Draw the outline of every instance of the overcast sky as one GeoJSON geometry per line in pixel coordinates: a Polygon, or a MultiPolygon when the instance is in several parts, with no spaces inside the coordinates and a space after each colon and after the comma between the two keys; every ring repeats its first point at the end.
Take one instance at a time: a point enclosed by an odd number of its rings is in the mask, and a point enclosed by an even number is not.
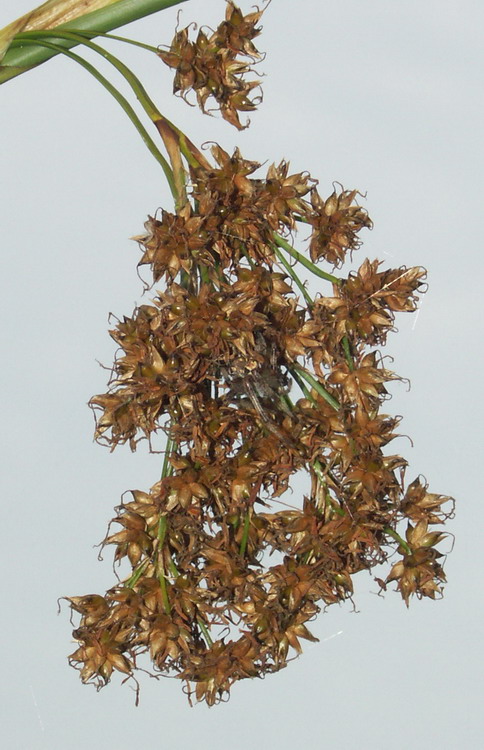
{"type": "MultiPolygon", "coordinates": [[[[117,679],[97,695],[67,666],[66,655],[74,649],[66,606],[58,617],[57,597],[102,592],[113,584],[110,552],[98,563],[96,549],[123,491],[149,488],[159,476],[159,457],[121,447],[113,454],[92,442],[93,420],[86,401],[106,388],[106,374],[97,361],[110,365],[115,348],[107,333],[109,313],[130,315],[143,290],[136,273],[138,247],[128,238],[142,232],[147,214],[172,205],[159,168],[116,103],[86,72],[67,59],[58,58],[0,87],[1,148],[0,163],[2,414],[2,610],[0,723],[8,750],[125,749],[147,742],[153,747],[242,750],[247,747],[353,750],[407,749],[472,750],[483,747],[482,620],[482,369],[484,53],[484,7],[481,0],[304,0],[272,0],[258,47],[266,52],[263,105],[243,134],[218,119],[205,117],[172,96],[170,70],[141,51],[117,46],[117,54],[134,67],[162,110],[199,142],[215,140],[230,151],[238,144],[246,158],[269,162],[289,159],[294,172],[308,169],[328,195],[334,180],[367,193],[366,206],[376,225],[353,262],[378,257],[390,266],[423,265],[428,269],[429,290],[417,317],[401,316],[387,346],[395,370],[412,381],[412,390],[396,384],[388,410],[405,416],[400,430],[413,438],[392,443],[409,461],[408,479],[423,473],[432,491],[457,497],[457,518],[448,525],[456,540],[446,564],[448,583],[443,601],[414,601],[408,611],[396,593],[377,598],[371,576],[357,577],[356,614],[349,606],[333,607],[311,628],[322,641],[306,645],[302,656],[276,675],[235,685],[228,705],[189,708],[178,680],[143,680],[140,707],[134,708],[134,693],[117,679]]],[[[123,33],[153,44],[170,43],[180,7],[183,26],[192,20],[216,26],[225,11],[223,0],[194,0],[123,29],[123,33]]],[[[2,0],[0,27],[31,8],[29,0],[2,0]]]]}

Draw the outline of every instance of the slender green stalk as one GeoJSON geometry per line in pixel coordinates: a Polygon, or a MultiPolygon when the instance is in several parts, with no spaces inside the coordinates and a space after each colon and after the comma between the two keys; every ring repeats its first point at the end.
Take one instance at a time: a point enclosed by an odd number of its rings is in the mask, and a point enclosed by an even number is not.
{"type": "MultiPolygon", "coordinates": [[[[58,27],[58,30],[80,30],[88,32],[107,32],[164,9],[180,4],[187,0],[120,0],[115,3],[104,8],[86,14],[58,27]]],[[[33,68],[60,53],[62,49],[49,49],[38,43],[33,46],[29,46],[24,42],[25,46],[8,50],[4,57],[0,66],[0,84],[33,68]]],[[[59,40],[59,47],[69,49],[78,43],[72,40],[59,40]]]]}
{"type": "Polygon", "coordinates": [[[326,391],[322,385],[307,371],[298,364],[294,364],[291,368],[291,373],[294,370],[320,395],[338,412],[340,408],[340,405],[338,401],[326,391]]]}
{"type": "MultiPolygon", "coordinates": [[[[138,77],[118,58],[100,46],[92,42],[84,36],[71,32],[61,32],[55,30],[50,32],[53,37],[59,36],[64,39],[83,44],[99,54],[114,66],[128,82],[146,113],[158,129],[167,150],[171,163],[171,168],[174,179],[175,199],[177,210],[181,209],[187,203],[186,186],[186,176],[181,157],[181,142],[183,137],[184,146],[186,147],[185,136],[164,117],[146,91],[138,77]]],[[[23,37],[20,33],[16,39],[21,42],[23,37]]],[[[32,38],[31,33],[28,38],[32,38]]]]}
{"type": "Polygon", "coordinates": [[[169,455],[173,452],[176,445],[175,441],[168,439],[166,445],[165,449],[165,453],[163,462],[161,478],[163,478],[171,475],[173,471],[172,465],[169,462],[169,455]]]}
{"type": "Polygon", "coordinates": [[[294,215],[295,220],[301,223],[310,224],[312,223],[305,217],[300,215],[296,215],[295,217],[294,215]]]}
{"type": "Polygon", "coordinates": [[[166,613],[169,614],[171,613],[171,606],[169,601],[167,585],[165,575],[163,570],[159,575],[158,578],[160,584],[161,592],[163,607],[166,613]]]}
{"type": "Polygon", "coordinates": [[[312,464],[312,466],[321,483],[325,486],[327,485],[326,478],[325,478],[321,464],[318,460],[315,460],[312,464]]]}
{"type": "Polygon", "coordinates": [[[118,41],[144,49],[154,54],[158,54],[158,48],[148,44],[129,38],[122,36],[112,34],[81,30],[78,30],[76,33],[88,39],[100,37],[110,40],[118,41]]]}
{"type": "Polygon", "coordinates": [[[160,517],[158,525],[158,534],[157,536],[159,544],[159,549],[163,548],[164,540],[166,535],[167,527],[167,521],[166,514],[160,517]]]}
{"type": "Polygon", "coordinates": [[[27,32],[18,34],[14,41],[14,45],[22,44],[22,42],[32,40],[40,42],[46,37],[56,39],[55,44],[63,40],[71,40],[86,46],[102,56],[116,68],[126,80],[134,92],[140,103],[143,108],[152,121],[162,118],[161,114],[136,75],[118,58],[99,45],[91,41],[80,34],[74,32],[57,30],[48,31],[43,31],[27,32]]]}
{"type": "Polygon", "coordinates": [[[179,572],[170,554],[169,563],[169,568],[173,578],[177,578],[179,576],[179,572]]]}
{"type": "Polygon", "coordinates": [[[160,164],[164,172],[173,196],[176,202],[177,194],[173,174],[168,162],[161,153],[141,122],[132,107],[127,100],[103,75],[99,73],[95,67],[78,55],[68,50],[62,49],[55,44],[49,42],[37,40],[31,42],[26,40],[24,43],[40,44],[49,48],[57,49],[59,53],[65,54],[90,72],[111,94],[121,106],[133,123],[140,134],[150,152],[160,164]]]}
{"type": "Polygon", "coordinates": [[[249,255],[243,243],[240,243],[241,251],[248,263],[252,271],[253,270],[254,270],[256,266],[255,262],[252,259],[249,255]]]}
{"type": "Polygon", "coordinates": [[[311,308],[313,304],[312,298],[307,291],[303,283],[299,278],[290,264],[286,259],[277,246],[274,246],[274,251],[276,256],[300,290],[309,308],[311,308]]]}
{"type": "Polygon", "coordinates": [[[163,549],[167,528],[167,520],[166,516],[161,516],[159,521],[158,532],[158,546],[159,566],[158,579],[160,584],[163,606],[167,614],[171,614],[171,606],[169,601],[167,585],[165,574],[165,569],[163,559],[163,549]]]}
{"type": "Polygon", "coordinates": [[[245,556],[248,541],[250,522],[250,515],[248,510],[244,519],[243,535],[241,540],[239,552],[241,557],[245,556]]]}
{"type": "Polygon", "coordinates": [[[306,399],[309,400],[315,407],[317,404],[317,402],[310,391],[302,380],[299,376],[297,370],[290,368],[291,376],[297,384],[306,399]]]}
{"type": "Polygon", "coordinates": [[[394,530],[389,527],[384,527],[383,531],[397,541],[402,546],[406,553],[410,555],[412,552],[409,546],[405,540],[394,530]]]}
{"type": "Polygon", "coordinates": [[[206,640],[209,647],[213,646],[213,641],[205,624],[201,619],[202,618],[197,618],[197,622],[206,640]]]}
{"type": "Polygon", "coordinates": [[[287,252],[296,260],[311,271],[314,275],[337,284],[341,284],[341,279],[322,270],[295,249],[282,237],[275,232],[273,234],[276,244],[287,252]]]}
{"type": "Polygon", "coordinates": [[[342,344],[346,361],[351,372],[355,370],[353,358],[351,354],[349,341],[347,336],[344,336],[342,340],[342,344]]]}
{"type": "Polygon", "coordinates": [[[133,588],[145,570],[150,560],[145,559],[134,572],[130,578],[126,581],[124,585],[128,588],[133,588]]]}

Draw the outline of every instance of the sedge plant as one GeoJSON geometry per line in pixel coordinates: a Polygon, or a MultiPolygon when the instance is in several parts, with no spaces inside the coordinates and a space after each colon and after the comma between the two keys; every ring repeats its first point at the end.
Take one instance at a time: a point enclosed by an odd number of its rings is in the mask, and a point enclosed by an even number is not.
{"type": "Polygon", "coordinates": [[[260,83],[254,70],[262,55],[255,45],[264,8],[245,14],[229,0],[224,19],[215,30],[179,28],[169,46],[157,48],[110,34],[114,25],[83,23],[18,31],[9,41],[9,59],[38,60],[62,53],[86,68],[120,103],[162,169],[173,196],[173,205],[147,217],[143,233],[135,238],[141,251],[137,267],[148,271],[151,299],[117,321],[110,333],[118,348],[107,390],[89,401],[96,417],[95,438],[112,450],[126,443],[134,452],[142,440],[151,448],[156,437],[165,436],[161,474],[150,488],[130,490],[117,508],[102,546],[114,548],[114,561],[130,568],[106,593],[65,597],[79,619],[73,635],[78,645],[68,659],[84,681],[103,688],[117,671],[137,684],[138,670],[181,679],[188,697],[212,705],[227,697],[234,682],[278,671],[302,651],[301,640],[316,640],[307,625],[323,608],[352,598],[354,574],[377,570],[374,580],[382,591],[393,585],[407,606],[412,597],[439,598],[445,578],[439,545],[446,535],[441,525],[453,515],[453,498],[431,492],[422,476],[406,481],[407,460],[387,448],[395,437],[400,418],[385,413],[389,383],[399,377],[386,367],[381,351],[399,313],[415,312],[427,272],[421,267],[384,268],[381,261],[366,259],[346,276],[338,271],[361,245],[360,232],[373,226],[356,190],[337,189],[325,197],[309,172],[292,173],[286,158],[261,173],[261,165],[235,149],[232,155],[216,144],[204,151],[162,114],[132,71],[101,45],[103,35],[137,45],[160,58],[174,72],[174,93],[197,102],[204,113],[217,109],[225,120],[239,130],[248,126],[245,117],[261,102],[260,83]],[[104,57],[123,75],[155,129],[148,133],[129,101],[74,48],[84,46],[104,57]],[[282,500],[296,474],[307,474],[308,493],[282,500]],[[318,294],[310,296],[303,273],[318,277],[318,294]],[[306,249],[293,247],[299,232],[306,249]]]}

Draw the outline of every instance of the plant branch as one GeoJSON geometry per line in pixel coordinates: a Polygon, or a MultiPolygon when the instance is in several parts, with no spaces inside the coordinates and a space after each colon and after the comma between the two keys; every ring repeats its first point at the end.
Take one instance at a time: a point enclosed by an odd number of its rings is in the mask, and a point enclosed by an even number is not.
{"type": "Polygon", "coordinates": [[[135,126],[149,150],[162,167],[164,172],[174,199],[177,200],[177,192],[172,171],[166,159],[161,153],[139,119],[134,110],[125,97],[92,65],[75,53],[59,47],[54,43],[38,40],[25,40],[25,44],[33,44],[46,46],[48,48],[52,48],[69,57],[86,69],[107,89],[121,106],[135,126]]]}
{"type": "Polygon", "coordinates": [[[292,267],[281,252],[277,244],[274,249],[276,256],[300,290],[309,308],[311,308],[313,304],[313,300],[307,291],[303,283],[297,275],[292,267]]]}
{"type": "Polygon", "coordinates": [[[290,254],[293,258],[299,262],[314,274],[333,283],[340,284],[342,280],[337,277],[322,270],[291,246],[285,239],[275,232],[273,234],[276,244],[290,254]]]}
{"type": "Polygon", "coordinates": [[[325,389],[314,377],[314,376],[298,364],[296,362],[290,369],[291,375],[294,370],[320,395],[338,412],[340,408],[340,403],[329,393],[325,389]]]}

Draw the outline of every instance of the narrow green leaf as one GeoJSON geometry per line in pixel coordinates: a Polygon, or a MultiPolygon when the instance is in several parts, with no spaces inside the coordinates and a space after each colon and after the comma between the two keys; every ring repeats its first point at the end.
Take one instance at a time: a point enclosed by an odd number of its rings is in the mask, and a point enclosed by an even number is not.
{"type": "MultiPolygon", "coordinates": [[[[119,0],[115,3],[79,17],[58,27],[64,30],[93,32],[98,31],[102,33],[107,32],[164,9],[180,4],[188,0],[119,0]]],[[[26,46],[11,48],[7,51],[0,66],[0,84],[46,61],[60,52],[40,46],[33,46],[25,44],[26,46]]],[[[77,45],[76,41],[59,39],[58,46],[67,49],[77,45]]]]}

